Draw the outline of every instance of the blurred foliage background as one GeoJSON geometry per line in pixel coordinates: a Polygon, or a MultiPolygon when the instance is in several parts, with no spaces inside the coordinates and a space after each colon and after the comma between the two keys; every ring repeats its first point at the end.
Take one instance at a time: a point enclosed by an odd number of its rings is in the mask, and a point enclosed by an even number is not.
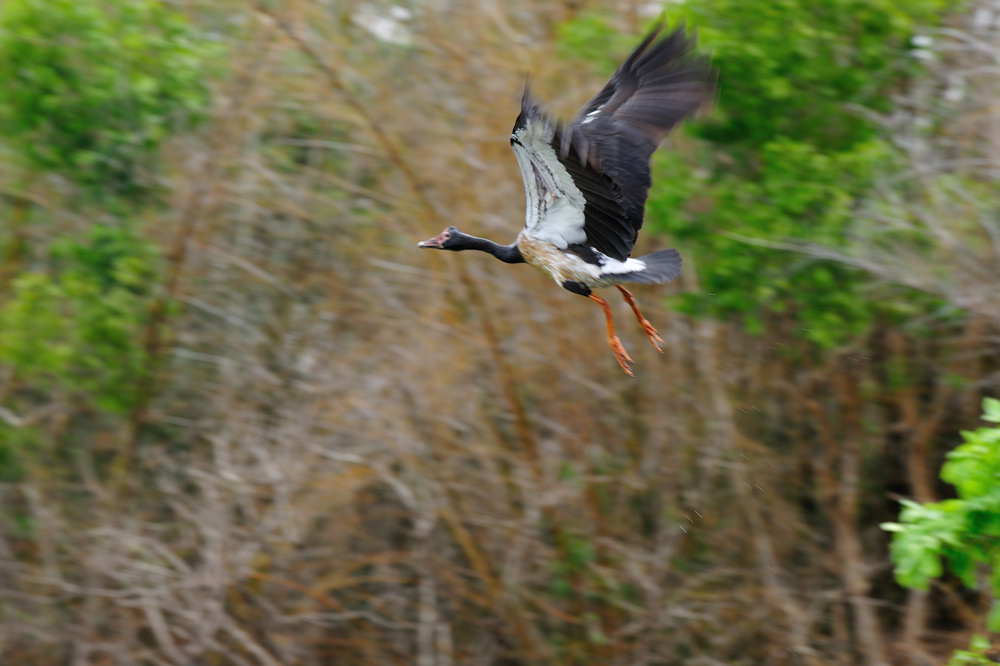
{"type": "Polygon", "coordinates": [[[993,0],[810,0],[642,2],[417,1],[4,0],[0,19],[0,662],[23,665],[533,664],[988,664],[998,627],[1000,440],[979,418],[997,422],[1000,365],[1000,7],[993,0]],[[641,252],[675,245],[686,259],[681,282],[635,292],[668,344],[663,357],[641,346],[641,330],[622,327],[639,376],[625,377],[604,345],[601,313],[532,272],[481,257],[419,252],[414,244],[449,224],[498,240],[514,238],[523,218],[523,186],[507,141],[526,71],[557,114],[568,117],[601,86],[633,44],[664,10],[671,25],[686,20],[721,71],[717,108],[670,136],[657,154],[641,252]]]}

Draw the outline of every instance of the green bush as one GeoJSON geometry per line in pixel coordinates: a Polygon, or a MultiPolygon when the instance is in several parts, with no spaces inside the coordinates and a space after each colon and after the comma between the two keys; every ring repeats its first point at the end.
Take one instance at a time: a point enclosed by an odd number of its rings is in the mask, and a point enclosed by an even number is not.
{"type": "Polygon", "coordinates": [[[11,363],[19,378],[42,390],[56,386],[94,401],[102,410],[119,411],[130,409],[135,399],[135,384],[148,366],[141,333],[149,315],[149,305],[157,279],[158,253],[152,246],[129,230],[96,225],[83,240],[64,240],[55,244],[52,254],[56,268],[52,275],[26,272],[15,278],[11,297],[0,310],[0,360],[11,363]]]}
{"type": "Polygon", "coordinates": [[[100,0],[4,0],[0,8],[0,136],[39,169],[57,171],[78,182],[116,192],[141,192],[143,171],[153,164],[157,147],[172,130],[190,123],[204,113],[208,103],[204,66],[217,47],[197,37],[184,16],[163,3],[150,0],[107,2],[100,0]]]}
{"type": "MultiPolygon", "coordinates": [[[[893,533],[891,552],[897,580],[904,586],[926,590],[931,580],[943,574],[945,562],[948,570],[970,588],[978,588],[977,571],[981,566],[990,572],[989,580],[994,599],[1000,598],[1000,426],[961,432],[964,442],[948,454],[948,459],[941,471],[941,478],[955,486],[958,498],[925,504],[904,500],[899,523],[885,523],[881,527],[893,533]]],[[[983,420],[1000,424],[1000,400],[985,399],[983,420]]],[[[991,631],[1000,631],[1000,604],[994,603],[986,622],[991,631]]]]}

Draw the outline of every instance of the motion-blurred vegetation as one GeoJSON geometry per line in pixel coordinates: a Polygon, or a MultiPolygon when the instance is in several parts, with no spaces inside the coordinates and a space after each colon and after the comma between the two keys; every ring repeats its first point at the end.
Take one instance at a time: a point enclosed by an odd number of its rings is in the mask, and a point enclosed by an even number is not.
{"type": "Polygon", "coordinates": [[[0,129],[7,143],[37,168],[60,172],[70,178],[108,192],[133,192],[149,179],[149,166],[159,145],[172,132],[180,130],[203,114],[208,100],[205,76],[213,43],[197,38],[184,16],[163,3],[149,0],[113,4],[96,0],[10,0],[0,9],[0,77],[5,82],[0,91],[0,129]]]}
{"type": "Polygon", "coordinates": [[[699,135],[707,141],[701,170],[663,152],[661,181],[674,185],[660,190],[649,210],[658,228],[696,247],[703,293],[687,295],[686,310],[724,316],[739,314],[750,332],[763,332],[767,316],[792,317],[801,323],[800,335],[824,348],[840,347],[869,333],[879,320],[904,317],[928,309],[929,302],[881,285],[874,288],[866,274],[835,261],[807,260],[766,245],[802,240],[838,248],[863,201],[872,195],[878,173],[893,170],[898,159],[871,115],[891,108],[891,96],[920,70],[912,37],[939,24],[948,2],[933,0],[905,3],[847,0],[778,2],[755,5],[736,1],[690,2],[689,10],[725,79],[717,113],[700,126],[699,135]],[[709,211],[699,210],[705,201],[712,201],[709,211]]]}
{"type": "Polygon", "coordinates": [[[114,227],[94,225],[82,242],[72,238],[57,239],[51,246],[52,269],[47,273],[24,271],[13,281],[9,300],[0,307],[0,316],[4,323],[0,333],[0,357],[24,380],[40,390],[60,390],[68,392],[83,405],[91,401],[96,407],[115,411],[128,409],[134,401],[136,383],[149,364],[142,345],[142,329],[149,317],[151,293],[157,281],[156,270],[161,259],[155,247],[131,233],[114,227]]]}
{"type": "Polygon", "coordinates": [[[662,8],[617,2],[205,2],[5,0],[0,12],[0,662],[22,664],[483,664],[939,664],[988,662],[987,615],[996,616],[996,494],[986,428],[975,431],[983,398],[1000,393],[1000,75],[1000,10],[989,0],[688,1],[666,5],[671,24],[686,17],[721,71],[718,108],[670,137],[656,156],[642,251],[676,245],[686,259],[681,284],[636,292],[669,346],[662,357],[632,340],[640,374],[628,380],[605,350],[600,315],[531,272],[412,247],[447,221],[495,238],[515,237],[523,212],[521,179],[506,141],[525,75],[563,117],[593,94],[662,8]],[[893,550],[884,522],[899,526],[893,550]]]}

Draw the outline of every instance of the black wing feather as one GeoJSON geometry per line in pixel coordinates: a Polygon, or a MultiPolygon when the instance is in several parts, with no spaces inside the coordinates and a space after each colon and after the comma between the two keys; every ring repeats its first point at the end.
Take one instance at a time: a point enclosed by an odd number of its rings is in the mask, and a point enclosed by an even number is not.
{"type": "MultiPolygon", "coordinates": [[[[623,261],[627,258],[635,242],[635,233],[632,229],[632,225],[622,223],[631,217],[630,207],[620,187],[609,177],[586,163],[576,155],[575,149],[571,146],[566,156],[560,159],[576,186],[582,193],[586,202],[584,210],[584,231],[591,246],[606,255],[623,261]]],[[[552,145],[558,152],[561,139],[558,130],[552,138],[552,145]]]]}
{"type": "Polygon", "coordinates": [[[664,135],[679,122],[710,100],[714,94],[715,73],[707,57],[692,54],[697,39],[688,36],[683,25],[665,38],[659,39],[663,24],[653,29],[626,59],[602,90],[579,111],[571,122],[559,128],[551,140],[561,161],[586,196],[585,232],[593,247],[609,256],[622,261],[628,257],[642,225],[646,199],[651,182],[649,160],[664,135]]]}

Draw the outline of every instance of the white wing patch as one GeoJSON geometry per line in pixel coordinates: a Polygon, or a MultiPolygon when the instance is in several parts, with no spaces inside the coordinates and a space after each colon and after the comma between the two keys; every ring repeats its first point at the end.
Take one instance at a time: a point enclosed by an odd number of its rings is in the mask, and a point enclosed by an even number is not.
{"type": "Polygon", "coordinates": [[[646,270],[646,263],[638,259],[628,258],[623,262],[602,254],[600,255],[606,259],[600,269],[602,275],[612,275],[637,272],[646,270]]]}
{"type": "Polygon", "coordinates": [[[585,118],[582,120],[581,125],[584,125],[592,122],[601,111],[604,108],[605,104],[601,104],[598,108],[586,114],[585,118]]]}
{"type": "Polygon", "coordinates": [[[523,179],[526,198],[525,225],[534,238],[551,243],[564,250],[570,245],[587,242],[584,227],[584,215],[585,199],[565,168],[559,161],[554,149],[550,144],[555,131],[547,122],[532,119],[512,134],[512,145],[523,179]]]}

